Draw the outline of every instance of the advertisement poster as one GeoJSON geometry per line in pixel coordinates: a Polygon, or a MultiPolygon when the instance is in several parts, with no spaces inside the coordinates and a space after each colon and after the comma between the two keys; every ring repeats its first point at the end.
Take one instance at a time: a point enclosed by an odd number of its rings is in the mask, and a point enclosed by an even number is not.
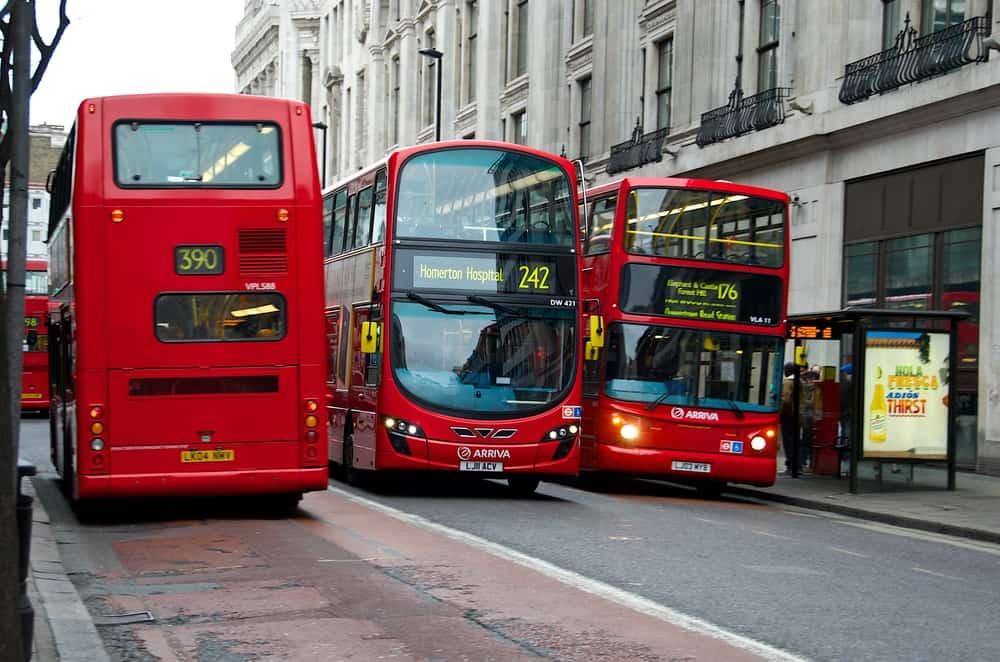
{"type": "Polygon", "coordinates": [[[864,404],[862,413],[863,427],[863,457],[868,458],[947,460],[949,334],[915,331],[867,331],[865,342],[864,404]]]}

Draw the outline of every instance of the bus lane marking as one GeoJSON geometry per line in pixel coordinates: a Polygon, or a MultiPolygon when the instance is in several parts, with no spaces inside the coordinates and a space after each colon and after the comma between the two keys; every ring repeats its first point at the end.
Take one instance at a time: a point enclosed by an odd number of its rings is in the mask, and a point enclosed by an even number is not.
{"type": "Polygon", "coordinates": [[[327,491],[363,506],[382,513],[400,521],[443,536],[536,572],[570,587],[602,598],[632,610],[695,633],[707,636],[766,659],[781,662],[807,662],[808,658],[801,657],[785,650],[728,630],[704,620],[665,606],[652,600],[580,574],[480,537],[429,520],[421,516],[406,512],[333,486],[328,486],[327,491]]]}
{"type": "Polygon", "coordinates": [[[965,581],[962,578],[941,573],[918,567],[913,567],[912,569],[913,571],[922,573],[937,577],[958,581],[965,581]]]}
{"type": "Polygon", "coordinates": [[[841,548],[831,546],[830,549],[833,551],[844,554],[862,558],[872,558],[870,555],[841,548]]]}

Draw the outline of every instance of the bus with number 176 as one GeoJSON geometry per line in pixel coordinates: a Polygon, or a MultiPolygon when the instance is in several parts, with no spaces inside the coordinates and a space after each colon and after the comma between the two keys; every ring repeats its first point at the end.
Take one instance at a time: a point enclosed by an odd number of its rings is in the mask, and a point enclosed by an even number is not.
{"type": "Polygon", "coordinates": [[[574,170],[568,160],[525,146],[478,140],[425,144],[392,151],[385,159],[325,191],[326,319],[329,356],[328,405],[331,459],[352,483],[383,470],[437,471],[504,479],[515,492],[532,493],[543,477],[577,474],[579,455],[581,329],[577,302],[580,290],[574,170]]]}
{"type": "Polygon", "coordinates": [[[587,231],[583,251],[585,309],[604,318],[603,348],[588,343],[585,367],[581,478],[594,478],[608,472],[664,478],[693,485],[705,495],[717,495],[728,482],[767,486],[775,482],[788,275],[787,195],[777,191],[720,181],[672,178],[626,178],[586,190],[587,231]]]}

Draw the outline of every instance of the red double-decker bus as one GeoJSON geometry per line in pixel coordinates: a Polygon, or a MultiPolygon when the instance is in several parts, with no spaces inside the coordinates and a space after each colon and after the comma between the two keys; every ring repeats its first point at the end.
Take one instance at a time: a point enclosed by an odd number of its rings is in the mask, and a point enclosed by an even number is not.
{"type": "MultiPolygon", "coordinates": [[[[48,303],[48,285],[47,264],[45,260],[27,259],[26,264],[24,327],[22,343],[23,351],[21,405],[21,412],[41,411],[47,413],[49,406],[47,313],[48,303]]],[[[6,260],[0,267],[6,280],[6,260]]]]}
{"type": "Polygon", "coordinates": [[[304,491],[325,489],[328,477],[325,422],[322,412],[324,377],[322,302],[321,201],[309,109],[301,102],[236,95],[196,94],[157,94],[85,99],[50,183],[52,198],[49,237],[52,320],[52,458],[68,492],[73,498],[179,495],[274,494],[293,505],[304,491]]]}
{"type": "Polygon", "coordinates": [[[530,494],[544,476],[575,474],[579,468],[580,338],[578,237],[574,170],[567,160],[531,148],[496,142],[470,140],[427,144],[399,150],[345,182],[330,187],[324,194],[326,245],[326,318],[329,353],[328,409],[330,422],[330,456],[352,483],[374,470],[439,470],[506,479],[513,490],[530,494]]]}
{"type": "Polygon", "coordinates": [[[587,190],[587,230],[583,253],[583,283],[587,310],[604,317],[604,347],[588,342],[585,370],[581,476],[596,477],[598,471],[662,477],[695,485],[705,494],[717,494],[730,482],[767,486],[775,482],[778,425],[789,268],[786,195],[782,192],[718,181],[669,178],[628,178],[587,190]]]}

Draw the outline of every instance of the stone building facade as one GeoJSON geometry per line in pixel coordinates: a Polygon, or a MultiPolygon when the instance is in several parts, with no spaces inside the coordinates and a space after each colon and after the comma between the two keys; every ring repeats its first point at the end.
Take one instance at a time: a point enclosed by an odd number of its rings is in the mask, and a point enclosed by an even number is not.
{"type": "MultiPolygon", "coordinates": [[[[27,242],[27,259],[47,259],[47,247],[45,243],[48,227],[49,203],[49,195],[45,188],[48,173],[55,168],[66,140],[66,132],[64,126],[43,124],[29,127],[30,147],[27,242]]],[[[3,202],[3,231],[0,240],[0,259],[6,260],[10,216],[9,212],[10,190],[5,188],[3,202]]]]}
{"type": "MultiPolygon", "coordinates": [[[[1000,262],[1000,52],[1000,0],[389,0],[248,0],[232,57],[241,91],[295,97],[310,103],[315,119],[326,124],[328,182],[336,182],[395,147],[434,139],[436,68],[442,66],[441,138],[486,138],[520,142],[583,160],[590,185],[626,175],[722,178],[784,190],[792,197],[791,313],[835,310],[847,305],[968,309],[974,321],[959,334],[958,460],[962,466],[1000,475],[1000,282],[1000,274],[983,266],[1000,262]],[[420,49],[436,48],[441,58],[421,56],[420,49]]],[[[817,346],[811,349],[825,364],[842,359],[817,346]]]]}

